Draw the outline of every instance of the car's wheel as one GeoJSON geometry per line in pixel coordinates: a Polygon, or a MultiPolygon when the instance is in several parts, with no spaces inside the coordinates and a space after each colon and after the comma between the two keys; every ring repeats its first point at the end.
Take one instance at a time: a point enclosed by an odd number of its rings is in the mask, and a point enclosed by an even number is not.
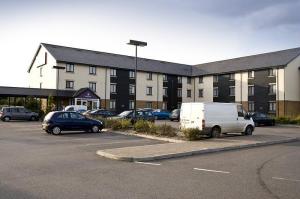
{"type": "Polygon", "coordinates": [[[252,135],[253,129],[253,127],[249,125],[250,126],[247,126],[244,133],[242,134],[247,135],[252,135]]]}
{"type": "Polygon", "coordinates": [[[31,121],[35,121],[36,119],[36,117],[35,116],[31,116],[30,119],[31,121]]]}
{"type": "Polygon", "coordinates": [[[93,133],[95,133],[99,132],[99,127],[95,125],[91,128],[91,129],[93,133]]]}
{"type": "Polygon", "coordinates": [[[60,127],[56,126],[52,128],[52,132],[54,135],[58,135],[62,132],[61,131],[60,127]]]}
{"type": "Polygon", "coordinates": [[[6,116],[3,118],[3,121],[8,122],[10,121],[10,117],[6,116]]]}
{"type": "Polygon", "coordinates": [[[215,138],[219,138],[221,135],[221,129],[220,128],[216,126],[217,127],[213,127],[213,129],[211,131],[211,137],[215,138]]]}

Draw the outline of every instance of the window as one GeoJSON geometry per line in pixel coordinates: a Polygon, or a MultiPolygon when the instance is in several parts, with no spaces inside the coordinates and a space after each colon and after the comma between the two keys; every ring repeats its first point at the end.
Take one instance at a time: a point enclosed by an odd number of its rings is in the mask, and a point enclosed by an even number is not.
{"type": "Polygon", "coordinates": [[[187,91],[187,98],[191,98],[191,90],[189,88],[187,91]]]}
{"type": "Polygon", "coordinates": [[[146,102],[146,108],[152,108],[152,102],[146,102]]]}
{"type": "Polygon", "coordinates": [[[44,76],[42,74],[42,67],[40,67],[40,77],[44,76]]]}
{"type": "Polygon", "coordinates": [[[73,119],[83,119],[86,118],[82,115],[77,113],[73,113],[71,111],[70,115],[70,118],[73,119]]]}
{"type": "Polygon", "coordinates": [[[218,82],[218,76],[213,76],[213,82],[216,83],[218,82]]]}
{"type": "Polygon", "coordinates": [[[199,79],[199,84],[203,83],[203,76],[200,76],[199,79]]]}
{"type": "Polygon", "coordinates": [[[131,100],[129,102],[129,109],[134,109],[134,102],[135,101],[131,100]]]}
{"type": "Polygon", "coordinates": [[[96,75],[96,67],[94,66],[89,66],[89,74],[94,75],[96,75]]]}
{"type": "Polygon", "coordinates": [[[187,84],[191,84],[191,77],[187,77],[187,84]]]}
{"type": "Polygon", "coordinates": [[[111,98],[109,106],[111,110],[112,109],[115,109],[116,107],[116,100],[112,99],[111,98]]]}
{"type": "Polygon", "coordinates": [[[163,102],[162,105],[162,109],[165,110],[167,109],[167,102],[163,102]]]}
{"type": "Polygon", "coordinates": [[[57,116],[57,118],[62,119],[69,119],[69,113],[65,112],[66,113],[62,113],[57,116]]]}
{"type": "Polygon", "coordinates": [[[66,64],[66,72],[74,72],[74,64],[66,64]]]}
{"type": "Polygon", "coordinates": [[[254,96],[254,85],[248,85],[248,96],[254,96]]]}
{"type": "Polygon", "coordinates": [[[269,112],[275,112],[276,110],[276,102],[274,101],[270,101],[269,104],[269,112]]]}
{"type": "Polygon", "coordinates": [[[116,69],[110,69],[110,76],[112,77],[116,77],[116,69]]]}
{"type": "Polygon", "coordinates": [[[135,72],[133,71],[129,71],[129,78],[134,79],[135,77],[135,72]]]}
{"type": "Polygon", "coordinates": [[[40,82],[40,90],[42,87],[42,82],[40,82]]]}
{"type": "Polygon", "coordinates": [[[168,95],[168,88],[164,87],[163,90],[163,94],[166,98],[168,95]]]}
{"type": "Polygon", "coordinates": [[[254,112],[255,110],[255,106],[253,101],[249,101],[248,104],[248,112],[254,112]]]}
{"type": "Polygon", "coordinates": [[[274,83],[270,83],[269,86],[268,91],[269,89],[269,95],[273,95],[276,94],[276,84],[274,83]]]}
{"type": "Polygon", "coordinates": [[[182,90],[183,89],[179,88],[177,90],[177,97],[182,97],[182,90]]]}
{"type": "Polygon", "coordinates": [[[214,87],[213,90],[213,97],[218,97],[218,87],[214,87]]]}
{"type": "Polygon", "coordinates": [[[146,95],[152,95],[152,87],[147,87],[146,90],[146,95]]]}
{"type": "Polygon", "coordinates": [[[110,84],[110,93],[116,93],[116,84],[110,84]]]}
{"type": "Polygon", "coordinates": [[[230,81],[234,81],[235,79],[235,74],[233,73],[234,74],[229,74],[229,79],[230,81]]]}
{"type": "Polygon", "coordinates": [[[231,96],[235,96],[235,86],[230,86],[229,89],[229,95],[231,96]]]}
{"type": "Polygon", "coordinates": [[[275,76],[275,69],[268,69],[268,76],[275,76]]]}
{"type": "Polygon", "coordinates": [[[148,73],[147,74],[147,80],[152,80],[152,73],[150,72],[148,73]]]}
{"type": "Polygon", "coordinates": [[[198,92],[199,99],[200,98],[204,97],[203,96],[203,89],[199,89],[198,92]]]}
{"type": "Polygon", "coordinates": [[[75,88],[74,87],[74,81],[71,81],[67,80],[66,83],[66,88],[71,89],[75,88]]]}
{"type": "Polygon", "coordinates": [[[89,82],[89,88],[94,92],[96,92],[96,83],[94,82],[89,82]]]}
{"type": "Polygon", "coordinates": [[[179,110],[181,107],[181,102],[178,102],[177,107],[179,110]]]}
{"type": "Polygon", "coordinates": [[[250,79],[254,78],[254,71],[248,71],[248,78],[250,79]]]}
{"type": "Polygon", "coordinates": [[[129,93],[130,95],[134,95],[135,93],[135,85],[130,84],[129,87],[129,93]]]}
{"type": "Polygon", "coordinates": [[[181,84],[182,82],[182,77],[180,76],[177,77],[178,84],[181,84]]]}
{"type": "Polygon", "coordinates": [[[168,75],[163,75],[163,81],[168,81],[167,76],[168,75]]]}

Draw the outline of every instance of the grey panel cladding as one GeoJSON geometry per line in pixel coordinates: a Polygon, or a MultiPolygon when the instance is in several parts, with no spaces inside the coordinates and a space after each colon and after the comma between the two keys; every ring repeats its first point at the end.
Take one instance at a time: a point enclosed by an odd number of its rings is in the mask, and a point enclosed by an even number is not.
{"type": "Polygon", "coordinates": [[[168,88],[167,97],[165,96],[163,97],[163,101],[166,102],[167,102],[167,109],[169,110],[173,110],[173,109],[177,108],[178,101],[179,102],[183,101],[178,99],[180,98],[177,97],[178,81],[177,76],[171,75],[167,75],[167,79],[168,81],[163,83],[163,86],[168,88]]]}
{"type": "Polygon", "coordinates": [[[213,100],[215,102],[235,102],[235,96],[230,96],[230,86],[234,86],[235,85],[235,81],[229,79],[229,74],[225,74],[223,75],[218,75],[218,82],[214,82],[214,87],[218,87],[218,97],[214,97],[213,100]]]}

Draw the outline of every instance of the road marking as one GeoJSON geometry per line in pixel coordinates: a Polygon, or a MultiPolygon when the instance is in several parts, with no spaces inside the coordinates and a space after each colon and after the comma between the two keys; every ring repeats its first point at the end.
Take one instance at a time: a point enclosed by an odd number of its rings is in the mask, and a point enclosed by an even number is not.
{"type": "Polygon", "coordinates": [[[225,171],[211,170],[198,168],[194,168],[194,170],[205,171],[210,172],[221,173],[228,174],[231,172],[225,171]]]}
{"type": "Polygon", "coordinates": [[[161,164],[160,163],[156,163],[144,162],[135,161],[135,163],[149,165],[160,166],[161,164]]]}
{"type": "Polygon", "coordinates": [[[296,182],[300,182],[300,180],[295,179],[291,179],[276,177],[272,177],[272,179],[279,180],[291,181],[296,182]]]}

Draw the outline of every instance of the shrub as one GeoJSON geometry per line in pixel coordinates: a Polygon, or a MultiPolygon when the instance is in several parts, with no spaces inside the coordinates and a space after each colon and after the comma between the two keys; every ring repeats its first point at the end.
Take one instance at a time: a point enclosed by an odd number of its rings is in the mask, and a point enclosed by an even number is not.
{"type": "Polygon", "coordinates": [[[177,135],[176,133],[176,129],[169,125],[164,124],[162,125],[157,126],[157,131],[156,133],[161,136],[173,137],[177,135]]]}
{"type": "Polygon", "coordinates": [[[114,130],[118,130],[122,129],[122,124],[120,120],[114,120],[114,121],[111,126],[112,129],[114,130]]]}
{"type": "Polygon", "coordinates": [[[121,127],[122,129],[127,130],[125,129],[130,129],[132,125],[130,120],[126,119],[122,119],[121,121],[120,119],[121,127]]]}
{"type": "Polygon", "coordinates": [[[102,121],[103,121],[105,128],[112,128],[115,123],[118,123],[118,121],[113,119],[100,119],[100,117],[98,117],[96,118],[102,121]]]}
{"type": "Polygon", "coordinates": [[[134,125],[134,130],[136,130],[136,132],[147,132],[145,133],[149,132],[150,128],[150,122],[143,120],[138,120],[134,125]]]}
{"type": "Polygon", "coordinates": [[[196,140],[200,138],[201,131],[199,129],[195,128],[186,128],[188,129],[184,129],[183,132],[183,133],[185,137],[186,138],[191,141],[194,140],[196,140]]]}
{"type": "Polygon", "coordinates": [[[156,125],[153,123],[149,123],[149,127],[150,127],[147,133],[152,134],[156,134],[157,133],[157,129],[158,129],[156,125]]]}

